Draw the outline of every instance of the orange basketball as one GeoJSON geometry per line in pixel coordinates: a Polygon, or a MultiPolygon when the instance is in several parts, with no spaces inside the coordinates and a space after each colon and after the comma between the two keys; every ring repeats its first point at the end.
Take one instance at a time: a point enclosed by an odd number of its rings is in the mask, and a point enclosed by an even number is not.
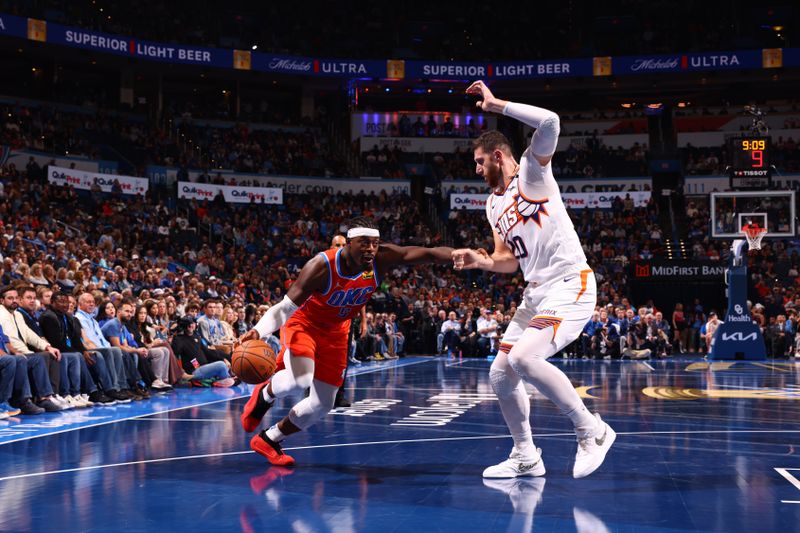
{"type": "Polygon", "coordinates": [[[261,340],[249,340],[235,347],[232,353],[231,360],[231,369],[235,375],[239,377],[243,382],[251,384],[258,384],[267,380],[274,374],[276,366],[276,355],[273,349],[265,342],[261,340]]]}

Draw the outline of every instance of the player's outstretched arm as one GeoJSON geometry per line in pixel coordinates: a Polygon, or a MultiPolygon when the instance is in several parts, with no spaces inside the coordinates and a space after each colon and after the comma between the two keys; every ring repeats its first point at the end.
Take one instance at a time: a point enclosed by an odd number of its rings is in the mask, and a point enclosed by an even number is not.
{"type": "Polygon", "coordinates": [[[452,254],[453,265],[455,270],[477,269],[505,273],[513,273],[517,271],[519,265],[518,261],[512,252],[499,236],[496,231],[493,231],[495,248],[494,252],[490,255],[484,250],[460,249],[454,250],[452,254]]]}
{"type": "Polygon", "coordinates": [[[301,270],[297,280],[292,284],[283,300],[269,309],[253,328],[240,338],[239,342],[266,337],[278,330],[307,299],[316,291],[324,289],[328,283],[329,273],[328,268],[323,258],[318,255],[308,261],[301,270]]]}
{"type": "Polygon", "coordinates": [[[560,130],[560,123],[558,115],[550,110],[530,105],[497,99],[483,81],[479,80],[470,85],[467,90],[467,94],[478,95],[481,99],[475,104],[483,110],[506,115],[516,119],[536,129],[531,141],[530,149],[537,161],[544,167],[549,162],[555,152],[560,130]]]}
{"type": "Polygon", "coordinates": [[[445,264],[450,263],[453,248],[447,247],[433,247],[433,248],[413,246],[399,246],[391,244],[381,243],[376,258],[379,264],[384,267],[393,265],[404,264],[419,264],[430,263],[445,264]]]}

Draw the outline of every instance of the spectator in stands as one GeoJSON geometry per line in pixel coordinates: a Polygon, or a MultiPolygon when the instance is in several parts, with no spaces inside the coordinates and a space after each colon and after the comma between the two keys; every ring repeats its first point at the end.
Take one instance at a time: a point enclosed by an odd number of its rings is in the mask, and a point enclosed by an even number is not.
{"type": "MultiPolygon", "coordinates": [[[[669,337],[667,332],[661,328],[655,315],[651,313],[647,313],[643,321],[645,328],[645,338],[644,347],[650,350],[652,354],[659,358],[666,357],[669,353],[669,337]]],[[[662,317],[661,323],[666,324],[662,317]]]]}
{"type": "MultiPolygon", "coordinates": [[[[129,324],[133,313],[133,304],[129,301],[121,301],[115,309],[114,317],[104,323],[101,327],[101,331],[112,347],[118,348],[122,351],[128,377],[128,388],[137,400],[137,396],[144,398],[150,398],[147,382],[144,380],[144,376],[148,376],[153,372],[148,368],[141,368],[149,366],[146,359],[149,354],[147,348],[137,346],[126,324],[129,324]]],[[[152,361],[162,372],[158,375],[163,375],[163,370],[168,362],[163,352],[157,352],[160,357],[158,361],[152,361]]]]}
{"type": "Polygon", "coordinates": [[[705,326],[705,339],[704,337],[706,352],[710,351],[711,347],[713,343],[713,339],[715,332],[718,327],[722,322],[718,318],[716,312],[711,311],[708,316],[708,320],[705,326]]]}
{"type": "Polygon", "coordinates": [[[55,374],[60,378],[60,351],[53,347],[44,339],[31,330],[16,310],[18,306],[18,291],[12,286],[6,286],[0,290],[0,324],[9,341],[6,347],[15,355],[25,355],[29,361],[28,365],[34,393],[38,399],[37,404],[49,412],[56,412],[70,408],[67,404],[56,399],[50,377],[55,374]]]}
{"type": "Polygon", "coordinates": [[[70,297],[67,293],[59,292],[52,299],[51,305],[41,314],[40,323],[44,336],[50,344],[61,351],[62,355],[72,352],[80,354],[76,365],[62,365],[62,390],[68,395],[78,399],[86,407],[96,404],[112,405],[117,402],[100,391],[91,376],[86,359],[91,359],[93,366],[97,367],[97,374],[102,385],[110,387],[111,380],[103,356],[99,354],[92,355],[87,352],[83,346],[80,333],[74,325],[74,319],[69,313],[70,297]]]}
{"type": "Polygon", "coordinates": [[[448,357],[452,357],[460,352],[462,342],[460,337],[461,331],[461,324],[457,319],[456,311],[452,311],[448,314],[448,318],[442,325],[441,332],[443,335],[443,349],[447,351],[448,357]]]}
{"type": "Polygon", "coordinates": [[[172,342],[172,350],[181,362],[183,370],[195,381],[210,380],[214,386],[223,387],[230,387],[235,383],[229,372],[229,363],[224,359],[217,359],[218,353],[205,347],[201,341],[195,336],[196,321],[187,315],[178,319],[176,332],[172,342]]]}
{"type": "Polygon", "coordinates": [[[30,360],[23,355],[16,355],[11,353],[10,339],[5,334],[0,324],[0,413],[6,418],[20,414],[27,415],[35,415],[44,413],[45,409],[35,404],[32,400],[32,393],[29,378],[29,370],[40,379],[47,378],[43,365],[36,359],[30,360]]]}
{"type": "Polygon", "coordinates": [[[677,302],[672,315],[673,349],[683,354],[688,346],[688,337],[689,329],[687,320],[683,310],[683,303],[677,302]]]}
{"type": "MultiPolygon", "coordinates": [[[[54,400],[66,408],[83,408],[89,406],[87,402],[81,398],[79,392],[80,382],[80,363],[81,355],[73,350],[60,352],[60,348],[50,343],[44,333],[39,321],[36,317],[37,313],[37,301],[36,297],[37,291],[31,286],[20,286],[17,291],[19,300],[15,315],[17,322],[23,320],[29,329],[40,339],[53,346],[53,350],[59,350],[60,354],[59,360],[49,357],[50,364],[48,371],[51,384],[55,393],[54,400]],[[66,391],[71,390],[78,393],[78,398],[66,391]],[[62,379],[66,375],[68,379],[62,379]]],[[[46,301],[49,303],[51,291],[46,301]]]]}
{"type": "Polygon", "coordinates": [[[493,317],[489,308],[482,308],[480,317],[477,321],[477,331],[479,335],[478,342],[478,355],[493,355],[497,353],[498,344],[497,341],[497,332],[498,326],[497,322],[493,317]]]}
{"type": "Polygon", "coordinates": [[[770,347],[770,355],[774,358],[786,358],[788,349],[790,345],[789,339],[792,338],[787,331],[787,323],[785,315],[781,314],[776,317],[775,322],[770,324],[767,332],[766,339],[767,343],[770,347]]]}
{"type": "Polygon", "coordinates": [[[89,293],[82,293],[77,300],[78,309],[75,315],[81,327],[82,342],[87,351],[101,354],[105,361],[111,378],[110,389],[105,390],[106,395],[120,403],[130,402],[135,396],[127,390],[128,378],[123,360],[123,354],[120,348],[112,346],[104,336],[98,323],[93,316],[97,308],[94,297],[89,293]]]}
{"type": "Polygon", "coordinates": [[[204,305],[204,314],[197,319],[197,326],[201,337],[205,342],[208,348],[222,352],[229,358],[232,351],[233,346],[232,342],[228,342],[225,329],[222,324],[219,318],[218,313],[221,307],[217,300],[210,299],[206,301],[204,305]]]}

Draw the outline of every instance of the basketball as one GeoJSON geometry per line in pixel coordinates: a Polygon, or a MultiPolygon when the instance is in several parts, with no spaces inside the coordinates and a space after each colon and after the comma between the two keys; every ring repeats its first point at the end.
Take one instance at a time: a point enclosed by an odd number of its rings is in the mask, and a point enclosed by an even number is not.
{"type": "Polygon", "coordinates": [[[250,384],[256,384],[261,383],[269,379],[275,371],[276,365],[276,355],[273,349],[265,342],[261,340],[249,340],[235,347],[232,353],[231,362],[231,370],[244,382],[250,384]]]}

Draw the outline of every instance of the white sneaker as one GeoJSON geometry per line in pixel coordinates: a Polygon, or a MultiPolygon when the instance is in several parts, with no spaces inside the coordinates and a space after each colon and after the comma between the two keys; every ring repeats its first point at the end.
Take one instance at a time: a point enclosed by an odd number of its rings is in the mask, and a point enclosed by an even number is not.
{"type": "Polygon", "coordinates": [[[68,395],[63,397],[64,400],[67,404],[72,409],[80,407],[79,402],[78,402],[70,395],[68,395]]]}
{"type": "Polygon", "coordinates": [[[67,401],[71,403],[75,408],[86,408],[90,406],[84,401],[80,395],[75,395],[66,397],[67,401]]]}
{"type": "Polygon", "coordinates": [[[90,401],[89,398],[88,394],[81,394],[79,396],[81,400],[85,405],[85,407],[92,407],[95,405],[94,402],[90,401]]]}
{"type": "Polygon", "coordinates": [[[515,450],[513,450],[508,459],[496,465],[486,468],[481,475],[485,478],[511,478],[527,476],[534,477],[544,476],[546,472],[541,456],[541,449],[537,448],[535,457],[529,458],[524,457],[515,450]]]}
{"type": "Polygon", "coordinates": [[[65,398],[59,395],[53,395],[52,398],[53,402],[55,403],[64,410],[74,409],[74,406],[69,403],[65,398]]]}
{"type": "Polygon", "coordinates": [[[7,412],[3,411],[0,411],[0,420],[2,420],[10,418],[10,417],[7,412]]]}
{"type": "Polygon", "coordinates": [[[578,438],[578,445],[573,472],[573,477],[577,479],[585,477],[592,473],[602,465],[608,451],[616,439],[616,434],[612,428],[602,420],[599,414],[595,413],[598,424],[597,428],[593,434],[582,438],[578,438]]]}

